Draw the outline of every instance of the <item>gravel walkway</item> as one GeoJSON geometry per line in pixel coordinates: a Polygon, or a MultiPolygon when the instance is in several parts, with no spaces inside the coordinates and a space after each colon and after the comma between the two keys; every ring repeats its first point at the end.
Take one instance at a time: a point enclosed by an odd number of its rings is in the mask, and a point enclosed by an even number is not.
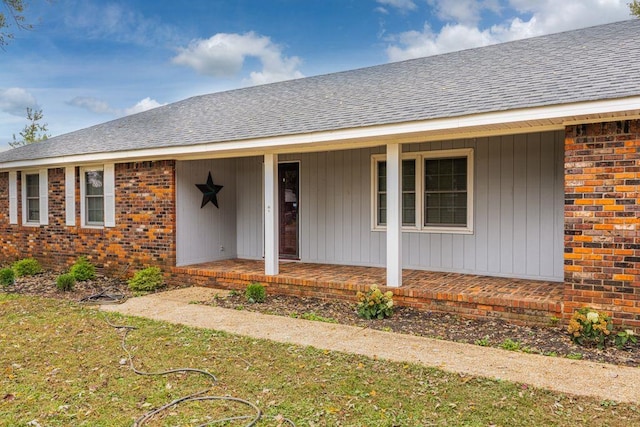
{"type": "Polygon", "coordinates": [[[543,356],[393,333],[342,325],[269,315],[246,311],[233,310],[193,303],[208,301],[225,291],[199,287],[193,287],[169,291],[131,299],[120,305],[105,305],[100,308],[104,310],[203,328],[208,328],[251,337],[330,350],[381,358],[395,361],[415,363],[442,369],[446,371],[507,380],[566,393],[616,401],[636,403],[640,401],[640,369],[592,362],[543,356]]]}

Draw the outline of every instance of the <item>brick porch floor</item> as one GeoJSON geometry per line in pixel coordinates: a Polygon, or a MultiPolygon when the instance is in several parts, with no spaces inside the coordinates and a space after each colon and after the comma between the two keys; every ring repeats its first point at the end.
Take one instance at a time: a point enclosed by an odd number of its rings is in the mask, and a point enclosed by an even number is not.
{"type": "MultiPolygon", "coordinates": [[[[415,307],[419,309],[455,313],[469,317],[498,317],[521,323],[548,324],[551,316],[562,318],[563,283],[425,271],[404,269],[403,274],[403,286],[399,288],[387,288],[394,293],[394,300],[397,304],[415,307]]],[[[276,276],[265,276],[263,261],[234,259],[172,268],[173,278],[176,283],[218,287],[229,289],[244,289],[249,282],[260,282],[266,286],[268,293],[341,299],[354,302],[356,291],[368,289],[371,284],[385,285],[386,275],[384,268],[318,264],[280,261],[280,273],[276,276]]]]}

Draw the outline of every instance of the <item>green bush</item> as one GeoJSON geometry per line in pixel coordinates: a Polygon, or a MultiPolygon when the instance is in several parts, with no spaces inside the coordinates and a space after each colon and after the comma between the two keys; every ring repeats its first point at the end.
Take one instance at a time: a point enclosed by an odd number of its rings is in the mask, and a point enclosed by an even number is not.
{"type": "Polygon", "coordinates": [[[76,281],[75,276],[71,273],[64,273],[66,274],[62,274],[57,278],[56,283],[57,288],[62,291],[68,291],[72,290],[74,286],[76,281]]]}
{"type": "Polygon", "coordinates": [[[596,346],[601,349],[605,347],[606,343],[610,336],[613,336],[613,323],[610,318],[606,313],[587,307],[583,307],[575,312],[569,322],[568,331],[571,337],[572,341],[580,345],[587,346],[596,346]]]}
{"type": "Polygon", "coordinates": [[[4,268],[0,269],[0,285],[4,287],[12,286],[15,282],[15,275],[14,271],[10,268],[4,268]]]}
{"type": "Polygon", "coordinates": [[[163,286],[164,278],[161,271],[158,267],[148,267],[135,273],[134,277],[128,281],[129,288],[134,291],[153,291],[163,286]]]}
{"type": "Polygon", "coordinates": [[[16,276],[16,277],[29,276],[35,275],[41,272],[42,268],[37,260],[33,258],[26,258],[15,262],[12,264],[12,268],[16,276]]]}
{"type": "Polygon", "coordinates": [[[84,281],[96,278],[95,277],[95,266],[89,262],[85,256],[81,256],[73,265],[70,270],[70,274],[72,274],[77,281],[84,281]]]}
{"type": "Polygon", "coordinates": [[[365,293],[358,291],[357,296],[358,301],[357,308],[358,316],[367,319],[383,319],[392,315],[393,311],[393,295],[391,291],[383,293],[376,284],[370,286],[370,290],[365,293]]]}
{"type": "Polygon", "coordinates": [[[265,288],[262,284],[255,282],[257,283],[252,283],[248,285],[245,292],[245,296],[248,302],[253,303],[261,303],[265,301],[266,297],[266,292],[265,288]]]}

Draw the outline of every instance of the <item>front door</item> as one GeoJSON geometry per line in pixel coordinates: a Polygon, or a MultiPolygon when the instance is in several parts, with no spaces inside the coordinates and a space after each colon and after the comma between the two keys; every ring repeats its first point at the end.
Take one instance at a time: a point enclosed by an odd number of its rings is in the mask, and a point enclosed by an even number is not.
{"type": "Polygon", "coordinates": [[[293,259],[299,259],[299,228],[298,223],[299,201],[299,162],[291,162],[289,163],[279,163],[278,167],[279,195],[279,244],[280,258],[293,259]]]}

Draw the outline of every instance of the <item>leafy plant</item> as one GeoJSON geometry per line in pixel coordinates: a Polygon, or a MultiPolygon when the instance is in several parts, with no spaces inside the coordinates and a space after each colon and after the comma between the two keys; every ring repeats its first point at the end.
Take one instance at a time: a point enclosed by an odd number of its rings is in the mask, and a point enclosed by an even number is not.
{"type": "Polygon", "coordinates": [[[628,330],[621,331],[616,334],[614,338],[616,347],[619,349],[623,349],[624,347],[628,345],[637,343],[637,339],[633,331],[634,330],[626,329],[628,330]]]}
{"type": "Polygon", "coordinates": [[[578,353],[572,352],[567,355],[566,358],[574,360],[581,360],[583,357],[582,353],[578,353]]]}
{"type": "Polygon", "coordinates": [[[265,301],[266,297],[266,291],[264,286],[259,283],[255,282],[248,285],[245,292],[245,296],[248,302],[253,303],[261,303],[265,301]]]}
{"type": "Polygon", "coordinates": [[[604,313],[588,307],[584,307],[574,312],[568,326],[568,331],[571,336],[572,341],[580,345],[587,346],[596,346],[600,349],[604,348],[607,340],[613,331],[613,324],[609,316],[604,313]]]}
{"type": "Polygon", "coordinates": [[[75,285],[76,280],[75,276],[71,273],[65,273],[57,277],[56,284],[57,288],[62,291],[68,291],[72,290],[75,285]]]}
{"type": "Polygon", "coordinates": [[[0,269],[0,283],[3,287],[7,287],[13,285],[15,282],[15,275],[14,271],[10,268],[4,268],[0,269]]]}
{"type": "Polygon", "coordinates": [[[70,274],[72,274],[77,281],[84,281],[96,278],[95,277],[95,267],[85,256],[81,256],[73,265],[70,270],[70,274]]]}
{"type": "Polygon", "coordinates": [[[521,344],[519,341],[510,339],[511,338],[507,338],[498,346],[503,349],[511,351],[517,351],[521,349],[521,344]]]}
{"type": "Polygon", "coordinates": [[[484,337],[475,341],[476,346],[477,345],[486,347],[491,345],[490,344],[489,337],[487,336],[484,337]]]}
{"type": "Polygon", "coordinates": [[[42,271],[40,264],[36,259],[32,258],[27,258],[16,261],[12,264],[12,268],[16,276],[17,277],[28,276],[32,276],[37,274],[42,271]]]}
{"type": "Polygon", "coordinates": [[[357,307],[358,316],[367,319],[383,319],[392,315],[393,311],[393,293],[390,291],[383,293],[376,284],[372,284],[368,292],[364,293],[359,291],[357,295],[358,302],[357,307]]]}
{"type": "Polygon", "coordinates": [[[323,322],[328,323],[338,323],[338,321],[332,318],[325,317],[315,314],[317,313],[311,312],[305,312],[307,313],[303,313],[300,317],[303,319],[307,320],[323,322]]]}
{"type": "Polygon", "coordinates": [[[133,291],[140,291],[149,292],[154,291],[162,286],[164,282],[164,278],[159,267],[148,267],[135,273],[134,277],[127,281],[129,288],[133,291]]]}

